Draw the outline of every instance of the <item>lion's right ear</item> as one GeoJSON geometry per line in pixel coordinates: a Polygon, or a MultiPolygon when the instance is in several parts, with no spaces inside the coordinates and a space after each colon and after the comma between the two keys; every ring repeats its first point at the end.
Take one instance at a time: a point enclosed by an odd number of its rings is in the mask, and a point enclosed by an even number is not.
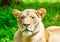
{"type": "Polygon", "coordinates": [[[13,9],[13,14],[16,19],[18,19],[18,18],[21,13],[19,10],[15,9],[13,9]]]}

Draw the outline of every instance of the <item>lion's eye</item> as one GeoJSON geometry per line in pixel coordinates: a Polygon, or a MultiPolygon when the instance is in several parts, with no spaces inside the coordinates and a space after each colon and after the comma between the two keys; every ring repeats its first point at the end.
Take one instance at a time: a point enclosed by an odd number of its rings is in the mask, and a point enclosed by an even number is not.
{"type": "Polygon", "coordinates": [[[23,19],[26,17],[23,17],[25,16],[21,17],[23,19]]]}
{"type": "Polygon", "coordinates": [[[33,20],[35,17],[32,17],[33,20]]]}

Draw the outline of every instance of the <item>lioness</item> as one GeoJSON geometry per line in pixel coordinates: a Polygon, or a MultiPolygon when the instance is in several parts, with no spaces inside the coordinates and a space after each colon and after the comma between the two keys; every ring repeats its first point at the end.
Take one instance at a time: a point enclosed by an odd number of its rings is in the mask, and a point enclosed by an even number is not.
{"type": "Polygon", "coordinates": [[[17,32],[15,33],[14,38],[14,42],[60,42],[60,27],[51,27],[47,29],[45,29],[43,23],[42,24],[42,19],[45,15],[46,14],[46,10],[43,8],[37,10],[31,9],[27,9],[23,11],[20,11],[16,9],[13,10],[13,14],[17,20],[19,28],[17,32]],[[54,28],[54,29],[53,30],[53,28],[54,28]]]}

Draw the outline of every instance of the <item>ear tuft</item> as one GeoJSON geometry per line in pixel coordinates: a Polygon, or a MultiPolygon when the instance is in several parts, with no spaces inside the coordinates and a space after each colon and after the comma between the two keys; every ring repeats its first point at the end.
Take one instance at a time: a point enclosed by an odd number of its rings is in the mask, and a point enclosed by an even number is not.
{"type": "Polygon", "coordinates": [[[13,13],[14,17],[17,19],[21,13],[19,10],[15,9],[14,8],[13,13]]]}
{"type": "Polygon", "coordinates": [[[42,18],[46,15],[46,9],[45,8],[41,8],[37,10],[37,14],[42,18]]]}

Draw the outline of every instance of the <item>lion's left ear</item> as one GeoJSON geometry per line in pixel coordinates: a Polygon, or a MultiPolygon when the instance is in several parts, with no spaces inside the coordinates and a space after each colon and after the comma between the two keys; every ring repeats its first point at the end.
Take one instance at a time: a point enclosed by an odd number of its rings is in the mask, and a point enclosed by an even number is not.
{"type": "Polygon", "coordinates": [[[46,14],[46,9],[42,8],[41,8],[36,11],[36,12],[39,17],[43,18],[46,14]]]}

